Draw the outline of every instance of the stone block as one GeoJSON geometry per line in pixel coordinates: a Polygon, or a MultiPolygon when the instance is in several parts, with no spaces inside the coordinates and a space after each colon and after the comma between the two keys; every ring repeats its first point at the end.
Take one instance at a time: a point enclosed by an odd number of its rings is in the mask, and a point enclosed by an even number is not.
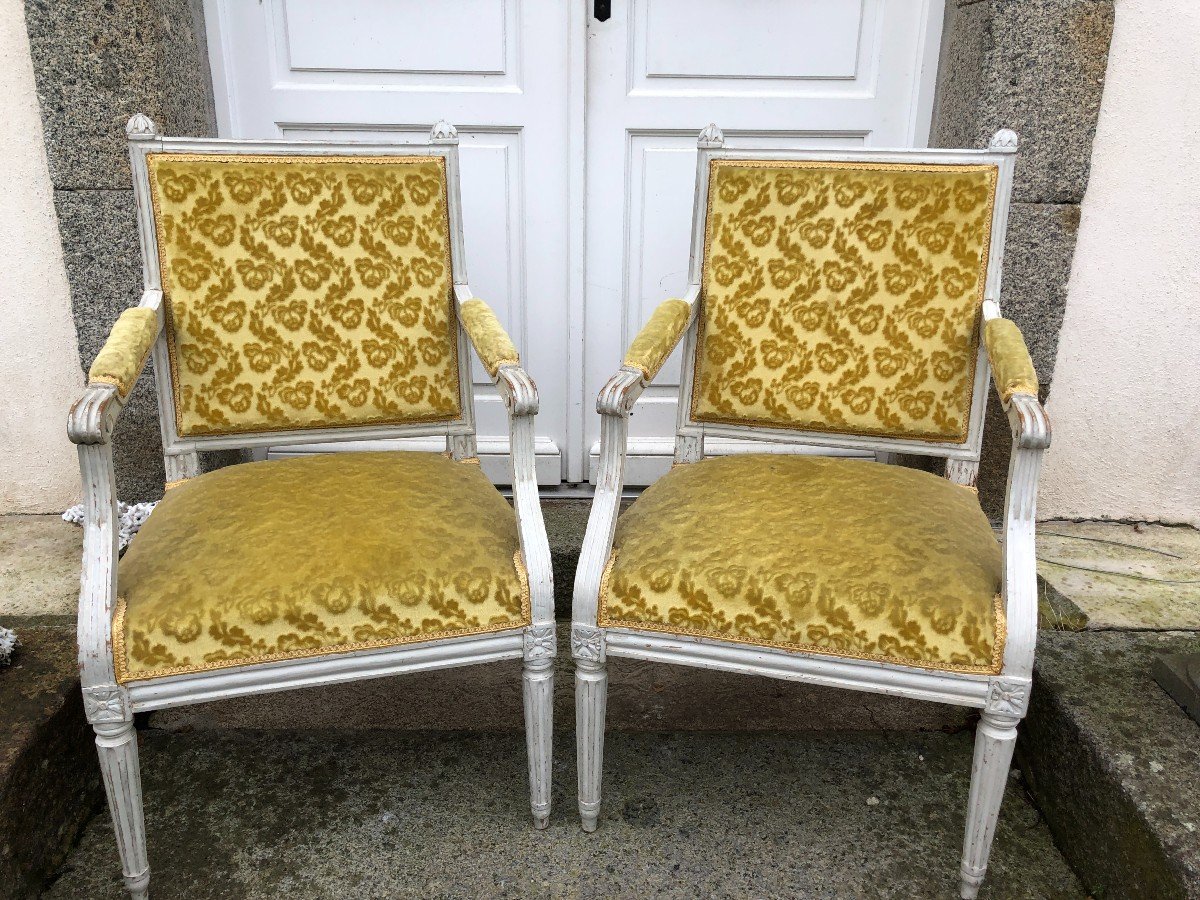
{"type": "Polygon", "coordinates": [[[1200,896],[1200,779],[1200,729],[1152,678],[1152,668],[1161,655],[1200,650],[1200,635],[1181,632],[1040,632],[1031,710],[1020,733],[1018,755],[1033,795],[1066,858],[1092,896],[1175,898],[1200,896]]]}
{"type": "Polygon", "coordinates": [[[1000,302],[1005,316],[1013,320],[1021,328],[1043,387],[1048,388],[1052,380],[1059,333],[1064,318],[1071,264],[1079,222],[1079,206],[1016,203],[1010,213],[1000,302]]]}
{"type": "Polygon", "coordinates": [[[19,631],[22,644],[11,667],[0,670],[0,900],[35,897],[65,859],[83,825],[98,810],[102,792],[91,729],[85,721],[77,671],[74,626],[24,627],[19,631]]]}
{"type": "Polygon", "coordinates": [[[124,127],[129,117],[138,111],[149,115],[167,133],[198,135],[216,134],[200,0],[74,0],[68,4],[51,0],[26,0],[26,15],[52,182],[56,189],[129,189],[130,181],[124,127]]]}
{"type": "Polygon", "coordinates": [[[931,138],[933,146],[984,147],[998,128],[1012,128],[1022,139],[1013,198],[1022,203],[1080,203],[1087,185],[1092,145],[1102,92],[1113,20],[1113,4],[1108,0],[985,0],[952,6],[947,14],[939,76],[939,92],[931,138]]]}

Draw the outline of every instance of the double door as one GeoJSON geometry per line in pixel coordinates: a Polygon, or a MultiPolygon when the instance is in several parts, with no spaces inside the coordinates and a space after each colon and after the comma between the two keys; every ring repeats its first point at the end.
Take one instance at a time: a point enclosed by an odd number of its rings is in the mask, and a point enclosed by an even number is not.
{"type": "MultiPolygon", "coordinates": [[[[944,0],[408,0],[204,0],[221,136],[424,141],[431,125],[443,118],[459,128],[468,270],[473,291],[492,305],[516,342],[542,396],[537,432],[538,476],[543,484],[587,482],[599,437],[593,398],[656,303],[685,288],[697,132],[710,121],[720,124],[730,144],[789,146],[915,146],[927,141],[944,0]]],[[[648,483],[669,466],[680,364],[673,358],[640,402],[632,423],[630,483],[648,483]]],[[[475,370],[481,456],[487,471],[501,481],[506,470],[507,428],[503,407],[481,367],[475,370]]]]}

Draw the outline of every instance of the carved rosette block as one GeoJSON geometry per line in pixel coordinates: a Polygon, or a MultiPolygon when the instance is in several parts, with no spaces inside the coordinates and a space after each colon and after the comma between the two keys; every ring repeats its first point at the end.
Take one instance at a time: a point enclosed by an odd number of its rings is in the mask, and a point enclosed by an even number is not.
{"type": "Polygon", "coordinates": [[[990,682],[989,691],[984,709],[986,713],[998,716],[1011,716],[1019,718],[1023,717],[1028,707],[1031,685],[1029,681],[997,678],[990,682]]]}
{"type": "Polygon", "coordinates": [[[114,723],[130,721],[132,717],[125,690],[117,684],[86,687],[82,689],[86,718],[89,723],[114,723]]]}
{"type": "Polygon", "coordinates": [[[525,661],[531,661],[551,659],[557,654],[555,628],[553,623],[547,622],[545,623],[535,623],[526,628],[523,634],[523,653],[525,661]]]}
{"type": "Polygon", "coordinates": [[[577,660],[599,663],[605,662],[605,650],[603,632],[599,627],[582,624],[573,624],[571,634],[571,647],[573,657],[577,660]]]}

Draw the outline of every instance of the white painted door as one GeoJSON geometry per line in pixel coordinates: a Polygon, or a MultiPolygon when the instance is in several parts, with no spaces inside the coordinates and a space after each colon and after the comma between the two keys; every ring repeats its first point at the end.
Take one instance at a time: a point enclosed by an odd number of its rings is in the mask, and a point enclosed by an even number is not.
{"type": "MultiPolygon", "coordinates": [[[[561,449],[567,446],[568,374],[568,354],[568,5],[558,0],[204,0],[221,136],[243,138],[318,138],[424,141],[431,126],[443,118],[459,128],[468,274],[473,292],[488,301],[513,337],[540,389],[541,407],[537,422],[538,476],[543,484],[559,484],[562,474],[561,449]]],[[[507,480],[507,418],[487,375],[476,363],[475,376],[481,457],[486,471],[497,481],[507,480]]],[[[275,447],[273,456],[293,452],[275,447]]]]}
{"type": "MultiPolygon", "coordinates": [[[[720,125],[729,145],[910,147],[927,145],[944,1],[940,0],[611,0],[608,20],[589,16],[587,62],[585,397],[592,398],[619,364],[624,349],[661,299],[681,296],[686,285],[694,184],[696,135],[709,121],[720,125]]],[[[650,483],[670,466],[680,371],[678,350],[637,405],[632,421],[627,483],[650,483]]],[[[599,424],[587,403],[583,431],[594,474],[599,424]]],[[[709,450],[737,451],[736,445],[709,450]]]]}

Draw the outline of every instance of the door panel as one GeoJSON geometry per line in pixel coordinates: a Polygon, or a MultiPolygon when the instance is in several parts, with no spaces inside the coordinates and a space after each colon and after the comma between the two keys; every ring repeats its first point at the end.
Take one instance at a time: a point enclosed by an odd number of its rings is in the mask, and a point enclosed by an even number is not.
{"type": "MultiPolygon", "coordinates": [[[[521,351],[523,362],[537,381],[542,402],[537,424],[538,472],[543,483],[559,484],[566,440],[567,380],[567,194],[566,11],[554,0],[447,0],[434,4],[409,0],[262,0],[206,0],[222,136],[244,137],[425,142],[431,125],[443,118],[459,128],[462,194],[468,272],[472,291],[491,305],[521,351]]],[[[473,368],[481,453],[499,458],[484,461],[486,470],[506,478],[508,417],[490,380],[477,361],[473,368]]]]}
{"type": "MultiPolygon", "coordinates": [[[[587,101],[587,173],[586,396],[592,398],[620,363],[624,350],[661,300],[681,296],[686,288],[694,188],[696,135],[709,121],[721,125],[729,145],[786,147],[913,146],[927,141],[942,2],[905,0],[752,0],[614,0],[608,21],[590,20],[587,101]]],[[[678,349],[639,401],[630,424],[630,484],[647,483],[668,469],[675,427],[680,369],[678,349]]],[[[585,441],[594,462],[600,425],[592,415],[585,420],[585,441]]],[[[737,452],[742,446],[732,444],[719,452],[737,452]]]]}

